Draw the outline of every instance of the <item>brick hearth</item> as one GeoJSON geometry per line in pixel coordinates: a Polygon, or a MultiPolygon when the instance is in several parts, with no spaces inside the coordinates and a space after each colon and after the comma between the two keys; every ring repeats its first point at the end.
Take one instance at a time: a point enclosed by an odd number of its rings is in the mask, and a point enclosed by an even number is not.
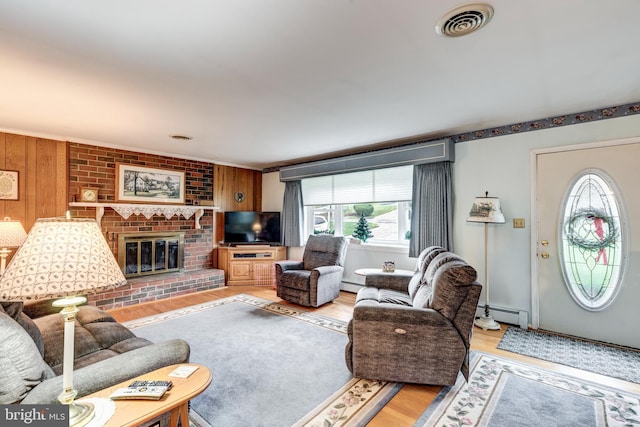
{"type": "Polygon", "coordinates": [[[132,305],[145,302],[149,302],[195,292],[219,288],[225,286],[225,275],[223,270],[217,269],[204,269],[180,273],[172,273],[129,279],[126,285],[111,291],[95,295],[89,295],[88,300],[91,305],[95,305],[105,310],[132,305]]]}

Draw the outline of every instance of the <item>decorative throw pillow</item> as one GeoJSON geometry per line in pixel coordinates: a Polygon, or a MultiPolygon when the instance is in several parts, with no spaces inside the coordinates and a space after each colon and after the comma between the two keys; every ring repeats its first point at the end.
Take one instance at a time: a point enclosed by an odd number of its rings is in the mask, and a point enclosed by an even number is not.
{"type": "Polygon", "coordinates": [[[37,347],[41,355],[44,356],[44,344],[41,332],[33,321],[27,315],[23,313],[23,308],[24,304],[21,302],[0,302],[0,313],[5,313],[19,324],[24,329],[29,333],[37,347]]]}
{"type": "Polygon", "coordinates": [[[6,314],[15,320],[18,320],[19,316],[23,309],[24,303],[22,302],[8,302],[2,301],[0,304],[0,311],[6,314]]]}
{"type": "Polygon", "coordinates": [[[55,376],[52,370],[43,360],[32,338],[21,326],[5,313],[0,313],[0,404],[10,404],[19,403],[28,393],[34,387],[44,380],[55,376]]]}

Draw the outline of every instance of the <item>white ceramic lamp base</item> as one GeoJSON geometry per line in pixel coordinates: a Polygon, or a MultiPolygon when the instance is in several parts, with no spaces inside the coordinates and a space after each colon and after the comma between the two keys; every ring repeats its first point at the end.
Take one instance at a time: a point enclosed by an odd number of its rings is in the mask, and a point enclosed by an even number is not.
{"type": "Polygon", "coordinates": [[[73,427],[81,427],[85,425],[90,422],[93,418],[95,413],[94,410],[95,409],[93,404],[89,402],[72,402],[70,405],[70,420],[69,425],[73,427]]]}
{"type": "Polygon", "coordinates": [[[500,324],[498,323],[490,316],[483,315],[475,319],[474,323],[476,326],[481,328],[485,330],[500,330],[501,328],[500,324]]]}

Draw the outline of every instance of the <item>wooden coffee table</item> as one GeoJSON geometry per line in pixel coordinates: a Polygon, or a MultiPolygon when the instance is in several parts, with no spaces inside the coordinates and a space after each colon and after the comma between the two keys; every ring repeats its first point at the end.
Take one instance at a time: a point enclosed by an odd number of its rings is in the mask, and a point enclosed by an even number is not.
{"type": "Polygon", "coordinates": [[[178,425],[178,420],[182,420],[182,426],[188,426],[188,401],[203,392],[209,385],[212,379],[210,370],[206,367],[198,364],[187,363],[168,366],[131,379],[87,396],[85,398],[108,398],[118,388],[126,387],[135,380],[169,380],[173,382],[173,387],[162,396],[161,400],[115,400],[116,409],[113,415],[103,427],[114,427],[137,426],[167,412],[170,412],[170,426],[174,427],[178,425]],[[198,366],[198,369],[187,378],[169,377],[168,374],[176,368],[183,365],[198,366]]]}

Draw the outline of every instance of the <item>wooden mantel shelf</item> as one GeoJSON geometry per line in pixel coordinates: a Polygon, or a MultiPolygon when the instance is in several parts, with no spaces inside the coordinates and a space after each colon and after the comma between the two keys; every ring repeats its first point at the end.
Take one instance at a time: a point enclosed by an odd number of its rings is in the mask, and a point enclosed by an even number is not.
{"type": "Polygon", "coordinates": [[[92,207],[96,208],[96,221],[100,224],[103,216],[105,206],[114,210],[123,218],[127,219],[132,215],[144,215],[147,219],[151,219],[155,215],[162,215],[169,219],[177,215],[188,219],[195,215],[195,229],[200,229],[201,227],[199,222],[205,210],[218,210],[218,207],[210,206],[179,205],[161,204],[135,204],[113,203],[77,202],[70,202],[69,207],[92,207]]]}

